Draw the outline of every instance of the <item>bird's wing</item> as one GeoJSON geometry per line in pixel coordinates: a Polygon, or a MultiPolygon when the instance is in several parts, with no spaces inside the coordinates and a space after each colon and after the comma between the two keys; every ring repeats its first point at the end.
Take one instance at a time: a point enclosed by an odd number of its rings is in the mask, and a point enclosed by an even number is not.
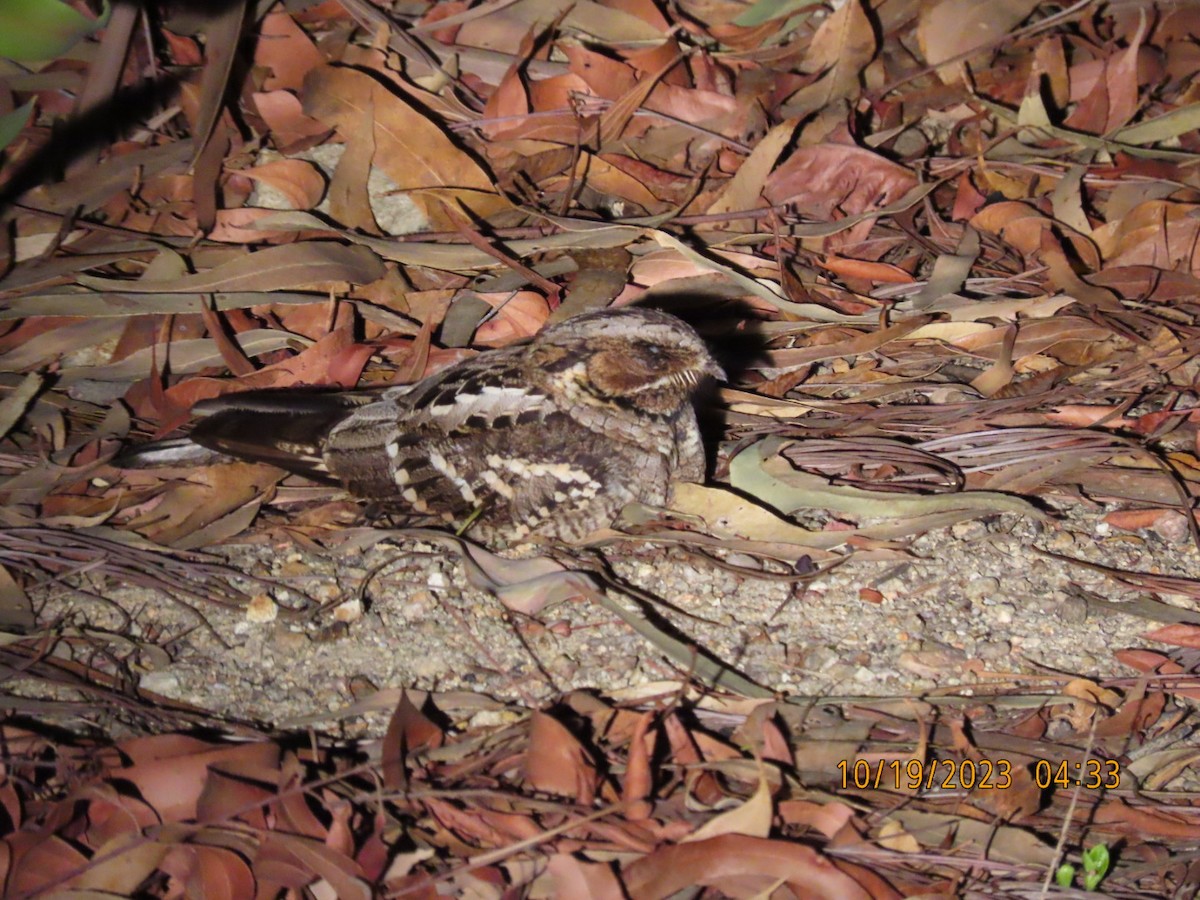
{"type": "Polygon", "coordinates": [[[455,511],[472,507],[482,489],[480,479],[486,455],[510,440],[514,430],[531,435],[556,408],[550,396],[532,386],[517,354],[488,354],[478,366],[471,360],[410,388],[388,389],[375,402],[357,409],[333,427],[323,450],[329,471],[357,495],[404,500],[419,511],[455,511]]]}

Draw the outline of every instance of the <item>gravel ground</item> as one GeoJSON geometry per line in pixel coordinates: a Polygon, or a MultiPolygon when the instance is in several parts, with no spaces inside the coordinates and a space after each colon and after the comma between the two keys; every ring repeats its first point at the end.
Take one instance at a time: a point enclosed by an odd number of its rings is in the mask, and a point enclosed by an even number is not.
{"type": "MultiPolygon", "coordinates": [[[[1008,515],[964,523],[914,541],[909,556],[880,560],[855,559],[804,584],[747,577],[672,549],[630,544],[612,561],[614,573],[667,602],[658,610],[681,631],[765,687],[809,697],[916,695],[989,680],[989,674],[1067,673],[1096,678],[1133,674],[1113,658],[1113,650],[1156,645],[1142,635],[1159,623],[1090,605],[1088,595],[1116,602],[1147,597],[1095,571],[1047,557],[1035,548],[1128,570],[1200,575],[1200,557],[1180,529],[1132,534],[1109,532],[1097,510],[1075,507],[1045,522],[1008,515]]],[[[292,588],[258,596],[245,611],[207,607],[201,610],[211,628],[197,626],[197,616],[160,594],[108,587],[103,593],[132,615],[134,636],[169,647],[171,660],[143,673],[141,687],[228,716],[280,726],[315,716],[331,725],[336,713],[379,687],[469,691],[533,706],[571,688],[617,689],[681,677],[681,670],[609,612],[583,599],[561,603],[532,618],[509,612],[492,596],[469,587],[460,562],[437,545],[411,541],[379,544],[358,555],[318,556],[291,546],[242,545],[220,551],[239,570],[269,577],[292,588]],[[297,590],[326,605],[310,622],[285,613],[297,590]],[[362,605],[355,599],[370,574],[362,605]]],[[[86,621],[92,629],[125,629],[116,610],[74,594],[49,600],[40,615],[86,621]]],[[[374,732],[384,721],[376,716],[353,727],[374,732]]]]}

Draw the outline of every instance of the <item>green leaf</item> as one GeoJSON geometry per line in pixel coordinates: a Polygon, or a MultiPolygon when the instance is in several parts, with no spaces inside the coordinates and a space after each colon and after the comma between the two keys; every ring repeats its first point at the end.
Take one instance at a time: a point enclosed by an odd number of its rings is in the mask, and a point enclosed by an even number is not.
{"type": "Polygon", "coordinates": [[[868,490],[847,485],[832,485],[824,478],[792,468],[778,453],[789,443],[784,438],[768,437],[743,450],[731,461],[729,471],[730,484],[734,489],[749,494],[764,504],[785,514],[790,514],[802,509],[828,509],[861,517],[891,519],[908,516],[925,516],[948,511],[975,510],[982,514],[1001,511],[1016,512],[1037,518],[1041,515],[1032,504],[1013,496],[991,491],[969,491],[923,495],[868,490]]]}
{"type": "MultiPolygon", "coordinates": [[[[1153,137],[1161,137],[1160,131],[1169,132],[1176,130],[1188,122],[1195,112],[1190,106],[1177,111],[1178,117],[1168,114],[1153,120],[1154,128],[1150,128],[1152,123],[1127,128],[1120,131],[1122,139],[1116,140],[1076,131],[1060,126],[1043,126],[1037,129],[1041,134],[1041,139],[1052,138],[1068,142],[1091,150],[1105,150],[1111,153],[1123,152],[1138,158],[1176,160],[1193,164],[1197,154],[1189,151],[1149,148],[1136,145],[1133,141],[1144,142],[1153,137]]],[[[1012,110],[975,94],[973,99],[1003,122],[1016,124],[1017,116],[1012,110]]],[[[994,144],[988,154],[989,158],[998,158],[997,148],[1002,145],[994,144]]],[[[1060,147],[1052,150],[1038,150],[1038,152],[1062,155],[1060,147]]],[[[1034,153],[1037,148],[1030,147],[1029,152],[1034,153]]]]}
{"type": "Polygon", "coordinates": [[[1076,872],[1075,866],[1069,863],[1064,863],[1057,869],[1055,877],[1056,883],[1061,887],[1068,888],[1072,885],[1076,872]]]}
{"type": "Polygon", "coordinates": [[[815,10],[819,5],[813,0],[758,0],[754,4],[732,21],[734,25],[747,28],[756,26],[792,13],[810,6],[815,10]]]}
{"type": "Polygon", "coordinates": [[[82,38],[107,25],[111,10],[108,0],[104,0],[103,13],[96,19],[90,19],[57,0],[3,0],[0,4],[0,56],[18,60],[48,60],[59,56],[82,38]]]}
{"type": "Polygon", "coordinates": [[[1104,844],[1098,844],[1093,847],[1089,847],[1084,852],[1084,869],[1088,872],[1095,872],[1102,878],[1109,870],[1109,846],[1104,844]]]}
{"type": "Polygon", "coordinates": [[[1085,850],[1081,857],[1086,873],[1097,876],[1097,883],[1107,873],[1110,863],[1110,855],[1106,844],[1097,844],[1085,850]]]}
{"type": "Polygon", "coordinates": [[[1160,142],[1176,138],[1183,134],[1200,128],[1200,103],[1193,103],[1137,125],[1128,126],[1117,131],[1113,136],[1114,140],[1130,144],[1140,145],[1160,142]]]}
{"type": "Polygon", "coordinates": [[[17,109],[0,117],[0,152],[9,145],[20,133],[27,123],[34,106],[34,101],[32,100],[17,109]]]}

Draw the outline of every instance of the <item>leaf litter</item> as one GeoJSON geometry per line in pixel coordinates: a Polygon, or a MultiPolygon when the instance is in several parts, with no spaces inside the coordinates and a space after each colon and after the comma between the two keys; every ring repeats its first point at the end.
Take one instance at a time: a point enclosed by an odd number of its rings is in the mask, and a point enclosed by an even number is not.
{"type": "Polygon", "coordinates": [[[1107,847],[1102,889],[1123,897],[1189,896],[1194,892],[1196,627],[1197,343],[1197,12],[1186,5],[885,0],[834,4],[443,2],[388,12],[364,0],[115,12],[101,29],[77,21],[59,59],[7,62],[0,99],[7,144],[0,175],[0,618],[8,686],[3,780],[5,896],[95,892],[121,896],[384,895],[753,896],[1049,895],[1107,847]],[[732,376],[710,399],[716,470],[708,485],[681,488],[670,511],[632,509],[596,547],[507,561],[451,536],[364,527],[356,506],[261,465],[125,473],[106,464],[123,441],[172,433],[198,399],[247,388],[411,382],[482,348],[506,345],[573,311],[634,302],[659,304],[699,324],[732,376]],[[325,641],[331,679],[346,645],[390,624],[400,635],[456,593],[468,606],[442,609],[462,643],[428,650],[427,666],[346,678],[341,701],[316,716],[290,703],[314,689],[275,670],[251,712],[219,699],[228,670],[183,703],[169,676],[237,637],[265,660],[325,641]],[[1091,611],[1093,644],[1037,658],[1034,632],[1053,638],[1091,611]],[[592,669],[615,660],[628,670],[603,693],[587,689],[592,669]],[[462,659],[489,664],[511,691],[475,678],[462,659]],[[762,610],[729,612],[738,594],[762,594],[762,610]],[[377,602],[408,584],[403,612],[377,602]],[[976,633],[970,610],[1009,630],[976,633]],[[276,622],[271,649],[252,623],[276,622]],[[1005,786],[977,777],[1004,764],[1005,786]]]}

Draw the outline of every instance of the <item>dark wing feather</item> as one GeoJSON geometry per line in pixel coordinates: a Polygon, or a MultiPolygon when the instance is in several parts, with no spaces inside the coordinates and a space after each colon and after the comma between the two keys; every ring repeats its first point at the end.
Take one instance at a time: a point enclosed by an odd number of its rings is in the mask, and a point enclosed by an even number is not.
{"type": "Polygon", "coordinates": [[[527,374],[520,365],[521,348],[513,348],[465,361],[415,385],[384,390],[375,401],[350,413],[331,430],[323,450],[328,468],[354,494],[404,503],[419,512],[455,516],[471,512],[487,493],[479,475],[489,448],[501,441],[518,416],[524,415],[527,421],[538,421],[554,407],[545,393],[530,388],[527,374]]]}
{"type": "Polygon", "coordinates": [[[337,482],[327,469],[324,458],[324,442],[332,428],[375,397],[370,393],[265,390],[232,394],[199,402],[192,411],[201,417],[189,435],[190,441],[207,449],[248,461],[267,463],[318,481],[337,482]]]}

